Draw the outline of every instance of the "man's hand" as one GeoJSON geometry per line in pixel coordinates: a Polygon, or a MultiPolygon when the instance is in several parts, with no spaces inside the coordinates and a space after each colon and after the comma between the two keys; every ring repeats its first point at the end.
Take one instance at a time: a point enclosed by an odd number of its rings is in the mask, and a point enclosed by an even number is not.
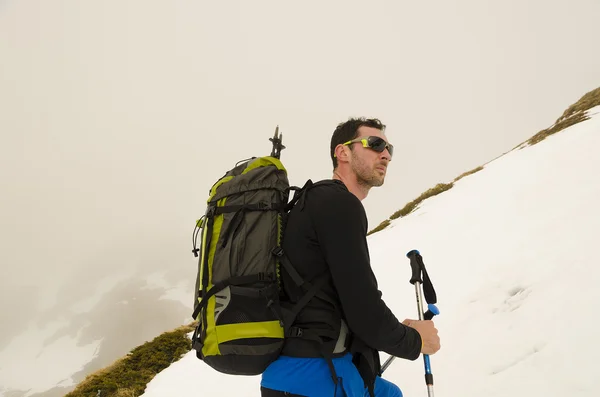
{"type": "Polygon", "coordinates": [[[429,320],[424,320],[422,321],[418,320],[406,319],[401,323],[407,326],[411,327],[417,330],[419,333],[423,342],[421,353],[430,355],[436,353],[441,347],[440,343],[440,339],[438,335],[438,331],[435,327],[433,321],[429,320]]]}

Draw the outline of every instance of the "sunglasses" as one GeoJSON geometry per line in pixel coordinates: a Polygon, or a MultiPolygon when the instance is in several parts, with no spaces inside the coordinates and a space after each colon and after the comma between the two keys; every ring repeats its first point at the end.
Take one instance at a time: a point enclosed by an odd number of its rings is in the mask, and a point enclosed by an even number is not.
{"type": "Polygon", "coordinates": [[[383,139],[379,137],[375,136],[369,136],[367,137],[359,138],[343,143],[343,145],[349,145],[355,143],[362,143],[363,147],[368,148],[380,153],[384,151],[387,148],[391,158],[393,154],[393,145],[389,144],[383,139]]]}

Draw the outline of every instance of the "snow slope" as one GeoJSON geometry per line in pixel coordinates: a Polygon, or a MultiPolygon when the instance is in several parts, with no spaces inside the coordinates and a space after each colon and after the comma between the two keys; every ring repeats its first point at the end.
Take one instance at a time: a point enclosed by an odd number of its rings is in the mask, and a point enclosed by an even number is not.
{"type": "MultiPolygon", "coordinates": [[[[373,266],[386,302],[400,319],[417,317],[413,286],[409,284],[410,270],[405,254],[412,249],[420,249],[437,292],[441,315],[435,319],[442,341],[442,349],[431,358],[437,395],[469,397],[492,396],[597,396],[600,392],[600,367],[594,362],[600,351],[597,339],[600,335],[590,314],[600,298],[600,273],[595,233],[600,230],[600,179],[596,173],[600,168],[600,106],[587,112],[592,118],[550,137],[536,145],[513,151],[486,165],[484,170],[462,179],[450,190],[427,200],[409,216],[394,221],[387,229],[368,237],[373,266]]],[[[197,359],[192,352],[159,374],[148,385],[144,397],[190,396],[195,395],[258,396],[260,377],[237,377],[219,374],[197,359]]],[[[399,384],[406,396],[425,396],[422,359],[413,362],[397,359],[383,376],[399,384]]]]}

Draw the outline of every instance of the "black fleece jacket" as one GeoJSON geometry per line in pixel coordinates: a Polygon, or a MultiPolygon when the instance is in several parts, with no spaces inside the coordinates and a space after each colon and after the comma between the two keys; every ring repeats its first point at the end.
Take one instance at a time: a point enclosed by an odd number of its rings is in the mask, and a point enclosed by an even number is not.
{"type": "MultiPolygon", "coordinates": [[[[342,309],[341,317],[345,319],[351,332],[357,336],[372,349],[410,360],[414,360],[419,357],[422,341],[417,331],[400,323],[381,298],[382,294],[378,289],[377,281],[371,267],[366,235],[368,229],[366,213],[360,200],[346,188],[343,182],[335,180],[331,183],[320,184],[307,191],[303,203],[299,203],[290,213],[285,233],[283,248],[291,262],[303,278],[310,280],[321,274],[328,269],[332,278],[321,290],[342,309]]],[[[298,316],[300,326],[309,328],[312,326],[323,327],[327,325],[311,322],[302,324],[303,312],[309,313],[315,310],[333,310],[332,306],[315,297],[298,316]]],[[[284,271],[284,284],[293,291],[292,284],[284,271]]]]}

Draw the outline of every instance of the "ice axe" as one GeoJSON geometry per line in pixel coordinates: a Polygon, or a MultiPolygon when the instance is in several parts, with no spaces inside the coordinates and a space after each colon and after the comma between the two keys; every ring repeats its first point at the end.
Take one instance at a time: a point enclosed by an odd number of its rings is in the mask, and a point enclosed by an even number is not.
{"type": "Polygon", "coordinates": [[[279,126],[277,126],[273,138],[269,138],[273,145],[271,156],[276,158],[279,159],[281,154],[281,150],[285,149],[285,147],[282,143],[282,132],[280,135],[279,130],[279,126]]]}
{"type": "MultiPolygon", "coordinates": [[[[407,257],[409,258],[412,271],[412,276],[410,281],[415,287],[417,305],[419,320],[429,320],[440,313],[435,304],[437,303],[437,297],[434,289],[425,267],[422,257],[418,250],[413,250],[407,253],[407,257]],[[424,313],[423,306],[423,294],[428,305],[428,311],[424,313]]],[[[433,384],[433,373],[432,375],[429,355],[424,354],[425,378],[429,397],[434,397],[433,384]]],[[[384,364],[381,369],[381,375],[386,370],[396,357],[392,355],[384,364]]]]}

